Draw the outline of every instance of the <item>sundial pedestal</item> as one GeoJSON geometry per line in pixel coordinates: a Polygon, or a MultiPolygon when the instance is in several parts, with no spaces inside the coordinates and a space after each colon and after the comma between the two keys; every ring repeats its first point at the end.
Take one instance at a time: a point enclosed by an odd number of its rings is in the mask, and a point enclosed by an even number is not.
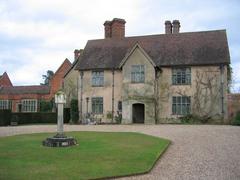
{"type": "Polygon", "coordinates": [[[76,145],[77,143],[76,139],[75,139],[72,137],[68,137],[64,134],[63,129],[63,104],[67,102],[66,101],[65,96],[63,92],[58,92],[55,96],[55,101],[58,106],[58,120],[57,129],[57,133],[55,136],[47,138],[47,139],[42,142],[43,146],[56,147],[66,147],[76,145]]]}

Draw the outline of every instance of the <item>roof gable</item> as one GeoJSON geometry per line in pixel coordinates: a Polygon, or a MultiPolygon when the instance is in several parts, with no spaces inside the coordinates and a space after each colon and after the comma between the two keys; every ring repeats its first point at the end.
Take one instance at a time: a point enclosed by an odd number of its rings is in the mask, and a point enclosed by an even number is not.
{"type": "Polygon", "coordinates": [[[67,58],[64,60],[64,61],[57,70],[54,74],[54,75],[57,74],[63,70],[65,72],[66,72],[71,68],[72,64],[67,58]]]}
{"type": "Polygon", "coordinates": [[[0,75],[0,86],[5,86],[6,87],[13,86],[11,81],[7,73],[5,71],[1,77],[0,75]]]}
{"type": "Polygon", "coordinates": [[[153,66],[154,67],[156,67],[155,63],[153,61],[141,46],[137,43],[136,43],[132,49],[131,49],[129,53],[127,53],[121,62],[120,61],[119,68],[123,68],[122,67],[129,58],[134,52],[135,51],[137,50],[135,49],[139,49],[140,51],[146,58],[153,66]]]}

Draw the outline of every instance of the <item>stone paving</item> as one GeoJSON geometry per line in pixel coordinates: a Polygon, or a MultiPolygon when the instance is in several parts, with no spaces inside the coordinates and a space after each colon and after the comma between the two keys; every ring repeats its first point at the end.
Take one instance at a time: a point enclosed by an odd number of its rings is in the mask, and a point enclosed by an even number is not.
{"type": "MultiPolygon", "coordinates": [[[[65,131],[105,131],[138,132],[165,138],[170,139],[172,142],[168,149],[157,163],[150,173],[143,175],[120,178],[120,179],[143,180],[153,179],[156,180],[193,180],[197,179],[208,180],[240,180],[240,127],[235,126],[217,125],[65,125],[64,127],[65,131]]],[[[0,127],[0,136],[9,136],[19,134],[25,134],[43,132],[56,132],[56,125],[36,125],[30,126],[3,127],[0,127]]]]}

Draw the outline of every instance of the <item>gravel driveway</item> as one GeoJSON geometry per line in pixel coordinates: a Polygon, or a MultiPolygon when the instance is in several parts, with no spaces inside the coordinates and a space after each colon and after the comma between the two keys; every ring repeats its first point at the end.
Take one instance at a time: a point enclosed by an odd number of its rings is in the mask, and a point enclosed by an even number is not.
{"type": "MultiPolygon", "coordinates": [[[[85,126],[79,125],[65,125],[65,131],[125,131],[138,132],[170,139],[172,143],[153,169],[149,174],[130,177],[119,179],[136,179],[149,180],[154,179],[159,180],[163,179],[178,180],[198,179],[207,180],[240,180],[240,127],[220,125],[113,125],[115,126],[109,125],[85,126]]],[[[17,134],[41,132],[51,132],[56,130],[56,126],[52,125],[35,125],[33,126],[1,127],[0,128],[0,136],[7,136],[17,134]]]]}

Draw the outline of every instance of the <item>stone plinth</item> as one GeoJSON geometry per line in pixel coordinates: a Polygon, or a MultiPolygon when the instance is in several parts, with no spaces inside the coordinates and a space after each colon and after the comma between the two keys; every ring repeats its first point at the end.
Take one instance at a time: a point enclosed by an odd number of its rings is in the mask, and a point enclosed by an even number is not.
{"type": "Polygon", "coordinates": [[[74,137],[69,137],[61,135],[59,135],[57,134],[56,136],[48,138],[42,142],[43,146],[56,147],[66,147],[76,145],[77,143],[76,139],[72,138],[74,137]]]}

